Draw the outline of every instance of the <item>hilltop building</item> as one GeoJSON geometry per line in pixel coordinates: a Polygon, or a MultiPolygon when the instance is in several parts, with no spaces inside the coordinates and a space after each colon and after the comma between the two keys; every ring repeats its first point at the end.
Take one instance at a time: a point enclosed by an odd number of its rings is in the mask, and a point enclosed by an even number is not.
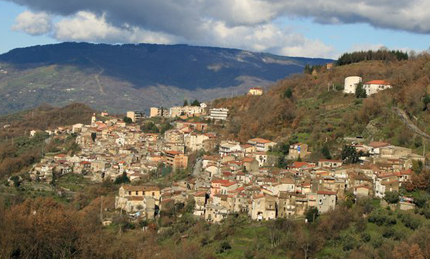
{"type": "Polygon", "coordinates": [[[366,82],[363,86],[364,90],[365,89],[367,96],[369,96],[378,92],[384,90],[392,88],[392,86],[387,82],[383,80],[371,80],[373,81],[366,82]]]}
{"type": "Polygon", "coordinates": [[[259,87],[254,87],[250,89],[248,93],[248,95],[252,95],[259,96],[263,94],[263,89],[259,87]]]}
{"type": "Polygon", "coordinates": [[[349,94],[355,94],[356,89],[359,83],[360,84],[362,82],[362,78],[358,76],[352,76],[345,78],[344,88],[343,92],[349,94]]]}

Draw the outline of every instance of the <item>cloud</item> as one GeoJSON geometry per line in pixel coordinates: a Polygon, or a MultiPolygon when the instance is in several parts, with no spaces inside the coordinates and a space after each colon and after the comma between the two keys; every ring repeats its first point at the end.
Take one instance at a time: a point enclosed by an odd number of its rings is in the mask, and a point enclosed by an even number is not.
{"type": "Polygon", "coordinates": [[[25,11],[18,15],[16,19],[15,24],[11,27],[15,31],[22,31],[31,35],[41,35],[50,32],[52,26],[51,19],[50,15],[44,12],[34,13],[29,11],[25,11]]]}
{"type": "MultiPolygon", "coordinates": [[[[299,0],[149,0],[79,0],[69,1],[47,0],[3,0],[26,6],[36,13],[26,12],[27,16],[31,14],[48,13],[60,18],[60,21],[50,28],[54,37],[60,40],[82,40],[113,43],[138,42],[177,43],[187,43],[199,45],[212,45],[226,47],[234,47],[257,51],[269,51],[279,54],[336,57],[332,47],[320,41],[308,39],[299,34],[276,25],[275,21],[281,17],[296,18],[306,18],[322,24],[344,24],[365,23],[377,28],[384,28],[419,33],[430,34],[430,1],[422,0],[403,1],[399,0],[299,0]]],[[[33,34],[45,33],[50,26],[47,17],[36,23],[46,21],[45,26],[33,26],[22,13],[24,22],[17,22],[14,28],[33,34]]]]}
{"type": "Polygon", "coordinates": [[[125,23],[122,28],[114,26],[106,22],[105,14],[98,16],[92,13],[84,11],[81,11],[72,17],[65,18],[56,23],[53,28],[53,35],[57,40],[64,41],[87,41],[94,42],[117,43],[121,43],[125,42],[130,43],[141,43],[139,42],[169,44],[178,40],[173,36],[168,35],[164,33],[154,32],[138,28],[139,27],[126,25],[125,23]]]}

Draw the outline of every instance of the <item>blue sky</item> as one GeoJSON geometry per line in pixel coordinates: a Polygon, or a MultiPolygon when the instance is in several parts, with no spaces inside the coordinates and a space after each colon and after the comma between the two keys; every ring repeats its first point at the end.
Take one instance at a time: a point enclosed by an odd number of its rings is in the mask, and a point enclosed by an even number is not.
{"type": "MultiPolygon", "coordinates": [[[[122,7],[115,6],[115,0],[88,0],[92,5],[62,6],[58,3],[49,5],[50,0],[41,1],[37,0],[0,0],[0,32],[2,36],[0,43],[0,53],[6,52],[14,48],[67,41],[82,41],[112,43],[162,43],[166,44],[183,43],[198,45],[241,48],[253,51],[263,51],[281,55],[336,58],[340,54],[347,51],[373,49],[385,46],[391,49],[414,50],[418,52],[429,49],[430,43],[430,25],[428,28],[428,4],[422,7],[393,2],[389,6],[368,4],[365,8],[366,12],[350,10],[347,14],[337,7],[325,10],[319,7],[298,5],[294,5],[294,0],[283,6],[276,6],[276,0],[213,0],[217,5],[211,5],[209,0],[199,1],[203,5],[196,8],[181,8],[168,6],[171,1],[158,0],[155,4],[149,0],[141,0],[141,13],[134,10],[135,1],[125,0],[122,7]],[[393,21],[378,17],[378,12],[394,12],[393,21]],[[102,9],[93,9],[98,1],[105,3],[102,9]],[[423,9],[422,13],[406,15],[423,9]],[[395,13],[402,14],[396,21],[395,13]],[[173,17],[170,23],[166,17],[173,17]]],[[[356,6],[358,1],[340,0],[345,2],[345,10],[349,4],[356,6]]],[[[329,7],[331,2],[335,0],[326,0],[329,7]]]]}

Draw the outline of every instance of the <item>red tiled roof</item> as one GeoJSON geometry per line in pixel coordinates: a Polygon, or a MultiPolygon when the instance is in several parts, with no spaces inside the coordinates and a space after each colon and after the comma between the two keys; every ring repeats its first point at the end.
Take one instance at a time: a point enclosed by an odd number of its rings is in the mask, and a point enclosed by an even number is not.
{"type": "Polygon", "coordinates": [[[373,80],[365,83],[367,84],[371,84],[384,85],[389,85],[389,83],[387,81],[383,80],[373,80]]]}

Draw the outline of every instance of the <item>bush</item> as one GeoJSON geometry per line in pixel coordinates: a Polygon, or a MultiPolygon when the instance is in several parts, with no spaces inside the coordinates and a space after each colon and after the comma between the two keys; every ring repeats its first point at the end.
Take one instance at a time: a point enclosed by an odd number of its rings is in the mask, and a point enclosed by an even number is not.
{"type": "Polygon", "coordinates": [[[226,251],[226,250],[230,250],[232,248],[230,244],[226,241],[223,241],[220,245],[218,251],[218,253],[222,253],[226,251]]]}
{"type": "Polygon", "coordinates": [[[360,236],[362,241],[366,243],[368,243],[371,239],[371,235],[368,233],[367,232],[363,232],[360,236]]]}
{"type": "Polygon", "coordinates": [[[395,204],[399,202],[399,196],[398,192],[394,192],[396,191],[392,192],[386,192],[385,195],[384,199],[389,203],[391,204],[395,204]]]}

